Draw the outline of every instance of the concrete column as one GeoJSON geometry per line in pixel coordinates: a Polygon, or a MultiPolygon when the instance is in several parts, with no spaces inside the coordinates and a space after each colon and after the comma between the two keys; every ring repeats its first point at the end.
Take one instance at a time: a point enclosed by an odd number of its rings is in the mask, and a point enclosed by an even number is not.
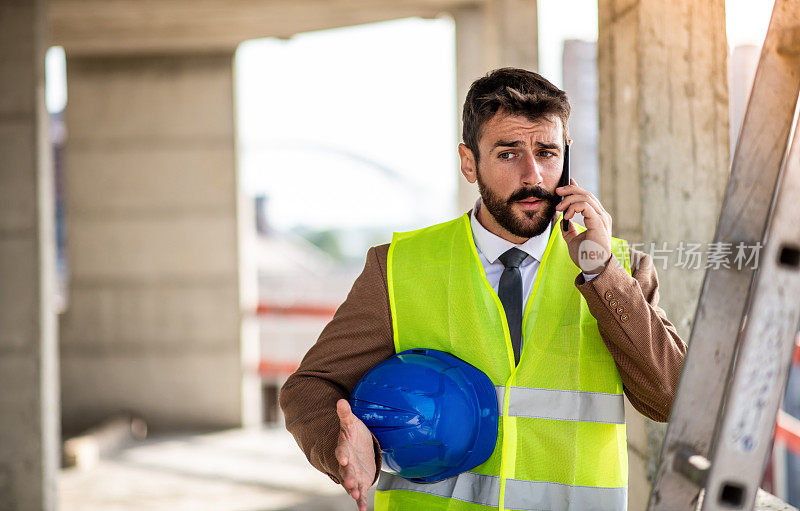
{"type": "Polygon", "coordinates": [[[44,95],[45,17],[46,2],[37,0],[11,0],[0,3],[0,510],[54,509],[58,451],[58,386],[54,297],[54,252],[52,172],[44,95]]]}
{"type": "MultiPolygon", "coordinates": [[[[489,65],[484,63],[482,28],[486,9],[477,5],[457,9],[453,13],[456,37],[456,83],[457,139],[459,143],[463,142],[463,109],[466,95],[472,82],[490,70],[489,65]]],[[[460,161],[457,155],[455,169],[457,182],[456,215],[463,213],[471,208],[478,196],[477,185],[468,183],[460,171],[460,161]]]]}
{"type": "Polygon", "coordinates": [[[597,43],[578,40],[568,40],[564,42],[562,58],[562,83],[569,98],[572,110],[569,121],[569,134],[573,141],[570,150],[571,175],[584,188],[598,196],[602,200],[599,190],[597,143],[598,135],[597,100],[597,43]]]}
{"type": "MultiPolygon", "coordinates": [[[[600,190],[603,203],[613,216],[615,235],[648,245],[639,248],[651,252],[649,242],[673,250],[666,264],[657,261],[661,304],[685,340],[688,336],[705,269],[686,269],[676,266],[676,250],[681,242],[701,243],[705,249],[713,237],[729,172],[728,93],[726,79],[726,41],[724,1],[600,0],[598,45],[600,190]]],[[[630,467],[630,509],[644,509],[650,487],[642,474],[652,473],[659,453],[662,428],[642,423],[641,416],[631,410],[628,416],[630,467]]]]}
{"type": "MultiPolygon", "coordinates": [[[[605,206],[613,214],[616,234],[635,242],[665,242],[674,249],[680,241],[707,242],[712,240],[729,171],[728,124],[728,97],[726,75],[726,39],[723,1],[697,2],[682,0],[676,2],[613,0],[601,0],[599,6],[599,91],[601,192],[605,206]]],[[[682,334],[687,336],[705,270],[690,271],[669,265],[667,269],[658,268],[662,289],[661,301],[682,334]]]]}
{"type": "Polygon", "coordinates": [[[67,141],[65,151],[67,242],[69,277],[68,308],[62,319],[62,386],[64,431],[75,431],[123,409],[142,414],[152,428],[197,428],[234,427],[258,418],[257,381],[243,370],[243,364],[255,368],[254,337],[243,338],[242,313],[248,281],[255,285],[255,275],[245,272],[241,262],[239,223],[252,222],[252,215],[236,212],[245,207],[237,198],[232,54],[90,57],[71,57],[67,59],[68,103],[66,110],[67,141]]]}
{"type": "MultiPolygon", "coordinates": [[[[518,67],[536,71],[538,67],[538,39],[537,6],[536,0],[491,0],[483,4],[458,8],[452,11],[455,23],[456,35],[456,52],[458,132],[458,140],[462,140],[462,117],[464,101],[470,85],[474,80],[499,67],[518,67]]],[[[458,177],[458,191],[457,206],[459,214],[471,208],[478,196],[477,186],[468,184],[457,167],[458,177]]]]}

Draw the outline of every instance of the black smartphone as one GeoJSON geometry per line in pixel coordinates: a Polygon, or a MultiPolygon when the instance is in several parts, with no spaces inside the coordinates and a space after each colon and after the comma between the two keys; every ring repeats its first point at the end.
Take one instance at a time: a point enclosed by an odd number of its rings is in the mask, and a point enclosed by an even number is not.
{"type": "MultiPolygon", "coordinates": [[[[558,187],[570,185],[569,155],[569,149],[570,147],[567,143],[564,148],[563,167],[561,178],[558,187]]],[[[562,230],[566,231],[569,226],[569,220],[562,219],[562,230]]]]}

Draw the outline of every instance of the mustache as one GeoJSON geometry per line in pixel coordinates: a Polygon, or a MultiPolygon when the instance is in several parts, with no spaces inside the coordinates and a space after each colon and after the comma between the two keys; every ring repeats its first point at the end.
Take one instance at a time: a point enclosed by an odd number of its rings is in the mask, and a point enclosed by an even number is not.
{"type": "Polygon", "coordinates": [[[516,191],[509,196],[506,203],[512,204],[511,203],[531,198],[536,198],[551,202],[557,202],[562,198],[554,193],[549,192],[541,187],[532,187],[530,188],[523,188],[516,191]]]}

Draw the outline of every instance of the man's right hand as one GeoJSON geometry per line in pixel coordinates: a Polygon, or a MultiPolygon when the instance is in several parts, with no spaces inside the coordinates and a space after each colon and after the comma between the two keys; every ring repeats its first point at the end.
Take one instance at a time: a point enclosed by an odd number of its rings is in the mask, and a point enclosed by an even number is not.
{"type": "Polygon", "coordinates": [[[372,436],[365,424],[353,414],[347,400],[341,398],[337,403],[337,412],[340,422],[340,428],[338,442],[335,455],[339,464],[340,479],[345,489],[356,502],[359,511],[367,511],[367,492],[375,479],[376,467],[372,436]]]}

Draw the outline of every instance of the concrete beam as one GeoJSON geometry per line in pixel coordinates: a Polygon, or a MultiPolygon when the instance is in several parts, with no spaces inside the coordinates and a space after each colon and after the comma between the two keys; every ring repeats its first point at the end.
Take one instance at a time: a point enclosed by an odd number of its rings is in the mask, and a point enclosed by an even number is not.
{"type": "Polygon", "coordinates": [[[0,440],[0,509],[54,509],[58,451],[58,413],[57,338],[54,301],[55,291],[54,264],[55,253],[53,181],[44,94],[45,18],[46,1],[38,0],[11,0],[0,3],[0,440]]]}
{"type": "Polygon", "coordinates": [[[51,43],[63,45],[70,55],[97,54],[233,51],[243,40],[266,37],[288,38],[297,33],[415,16],[430,18],[458,7],[482,3],[486,0],[196,0],[169,0],[154,2],[139,0],[51,0],[51,43]]]}

